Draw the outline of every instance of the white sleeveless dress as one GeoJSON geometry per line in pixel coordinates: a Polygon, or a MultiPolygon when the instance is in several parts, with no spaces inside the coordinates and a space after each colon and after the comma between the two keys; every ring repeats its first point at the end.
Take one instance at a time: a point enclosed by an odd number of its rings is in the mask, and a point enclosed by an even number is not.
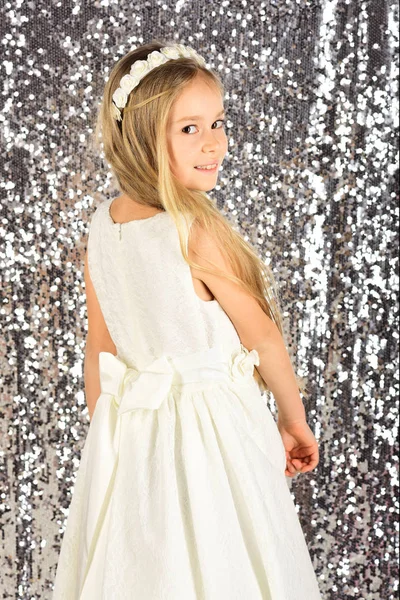
{"type": "Polygon", "coordinates": [[[99,357],[101,390],[82,451],[57,567],[53,600],[321,600],[314,570],[284,471],[286,465],[285,450],[274,419],[252,374],[260,359],[255,351],[250,352],[242,345],[233,324],[216,300],[205,302],[195,292],[190,268],[182,257],[176,227],[168,212],[119,225],[113,222],[109,212],[110,198],[100,204],[91,217],[88,241],[88,260],[90,275],[111,336],[117,349],[117,356],[102,351],[99,357]]]}

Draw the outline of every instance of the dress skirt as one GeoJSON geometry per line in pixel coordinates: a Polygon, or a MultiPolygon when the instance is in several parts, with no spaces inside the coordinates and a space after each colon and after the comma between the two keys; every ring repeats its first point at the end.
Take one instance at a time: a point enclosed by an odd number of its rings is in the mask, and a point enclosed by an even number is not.
{"type": "Polygon", "coordinates": [[[254,364],[258,364],[258,355],[243,348],[236,356],[224,356],[218,348],[175,359],[160,357],[139,374],[110,353],[100,353],[101,394],[98,399],[82,452],[58,563],[53,600],[321,600],[314,570],[285,474],[286,456],[279,430],[253,376],[254,364]]]}

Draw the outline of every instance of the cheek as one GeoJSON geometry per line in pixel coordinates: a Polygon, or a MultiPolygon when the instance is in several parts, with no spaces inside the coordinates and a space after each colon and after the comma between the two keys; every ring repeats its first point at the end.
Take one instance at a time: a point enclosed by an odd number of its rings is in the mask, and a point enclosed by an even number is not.
{"type": "Polygon", "coordinates": [[[179,148],[175,143],[170,145],[169,150],[169,161],[170,167],[175,176],[179,176],[179,173],[182,166],[181,153],[179,148]]]}
{"type": "Polygon", "coordinates": [[[189,145],[185,139],[179,138],[170,143],[170,155],[173,162],[177,164],[181,163],[183,158],[187,156],[189,150],[189,145]]]}
{"type": "Polygon", "coordinates": [[[194,162],[199,153],[198,143],[192,138],[187,137],[190,139],[184,138],[179,142],[181,143],[175,145],[174,155],[176,167],[178,169],[185,169],[192,168],[194,162]]]}
{"type": "Polygon", "coordinates": [[[187,163],[190,162],[190,149],[183,143],[179,140],[175,140],[168,145],[169,152],[169,162],[171,170],[174,175],[179,178],[183,177],[186,171],[187,167],[187,163]]]}

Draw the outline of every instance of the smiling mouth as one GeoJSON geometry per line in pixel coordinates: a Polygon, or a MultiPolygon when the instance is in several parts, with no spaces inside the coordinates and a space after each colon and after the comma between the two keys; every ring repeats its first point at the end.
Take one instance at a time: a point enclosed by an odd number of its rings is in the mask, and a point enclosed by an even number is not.
{"type": "Polygon", "coordinates": [[[199,170],[212,171],[216,170],[217,166],[218,168],[218,164],[217,162],[209,165],[199,166],[193,167],[199,170]]]}

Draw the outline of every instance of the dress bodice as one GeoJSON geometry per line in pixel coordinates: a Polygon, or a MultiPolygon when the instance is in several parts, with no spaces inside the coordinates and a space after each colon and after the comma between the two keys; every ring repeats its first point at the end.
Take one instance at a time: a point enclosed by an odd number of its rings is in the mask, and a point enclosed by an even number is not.
{"type": "Polygon", "coordinates": [[[117,354],[127,365],[142,368],[161,355],[180,356],[208,349],[218,344],[229,351],[240,347],[240,340],[231,321],[216,299],[209,301],[202,300],[195,291],[190,267],[182,256],[177,228],[171,215],[164,211],[151,217],[120,224],[112,220],[109,210],[112,199],[106,199],[96,209],[90,218],[88,244],[88,260],[90,276],[110,335],[117,349],[117,354]]]}

